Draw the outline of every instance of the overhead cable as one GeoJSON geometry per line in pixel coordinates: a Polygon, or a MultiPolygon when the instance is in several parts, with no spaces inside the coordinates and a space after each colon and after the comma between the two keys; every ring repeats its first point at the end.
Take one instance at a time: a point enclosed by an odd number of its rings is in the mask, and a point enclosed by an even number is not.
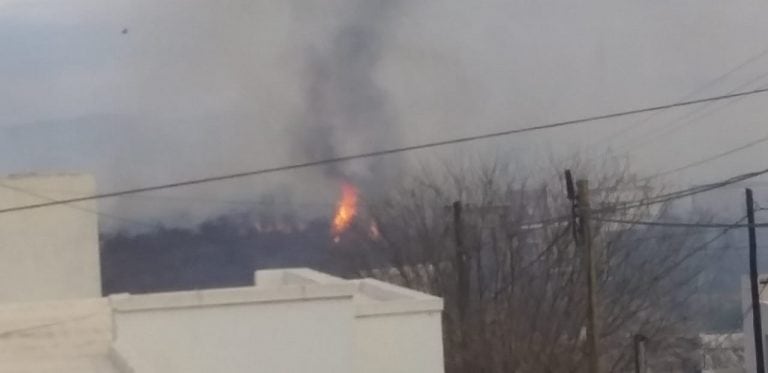
{"type": "Polygon", "coordinates": [[[223,175],[193,179],[157,185],[104,193],[88,196],[0,209],[0,213],[7,213],[98,199],[112,198],[121,196],[209,183],[300,169],[314,167],[329,164],[382,156],[458,144],[511,135],[576,125],[591,122],[674,108],[730,99],[764,93],[768,92],[768,88],[759,89],[680,102],[593,116],[551,123],[457,138],[402,147],[312,161],[223,175]]]}

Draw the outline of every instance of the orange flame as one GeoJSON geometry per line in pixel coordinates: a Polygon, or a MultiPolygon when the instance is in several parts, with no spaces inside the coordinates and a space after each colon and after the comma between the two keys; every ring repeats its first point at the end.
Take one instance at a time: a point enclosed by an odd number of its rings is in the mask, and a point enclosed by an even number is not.
{"type": "Polygon", "coordinates": [[[344,182],[341,187],[341,198],[337,205],[337,208],[332,223],[331,231],[334,236],[334,241],[339,242],[341,234],[348,229],[357,213],[358,195],[358,190],[354,185],[344,182]]]}

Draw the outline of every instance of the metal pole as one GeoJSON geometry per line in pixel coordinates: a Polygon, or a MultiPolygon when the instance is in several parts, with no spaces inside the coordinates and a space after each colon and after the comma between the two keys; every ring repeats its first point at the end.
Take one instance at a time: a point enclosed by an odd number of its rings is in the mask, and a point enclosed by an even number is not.
{"type": "Polygon", "coordinates": [[[749,254],[750,282],[752,313],[754,334],[754,340],[756,364],[756,373],[765,373],[765,366],[763,340],[762,336],[761,309],[759,297],[758,281],[757,258],[756,247],[757,249],[754,209],[753,192],[747,187],[746,192],[746,204],[748,221],[749,225],[748,229],[749,235],[749,254]]]}

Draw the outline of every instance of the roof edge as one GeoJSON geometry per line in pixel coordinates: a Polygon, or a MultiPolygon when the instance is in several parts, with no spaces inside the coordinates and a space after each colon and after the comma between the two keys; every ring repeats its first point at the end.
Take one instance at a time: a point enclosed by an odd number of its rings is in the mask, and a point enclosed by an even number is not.
{"type": "Polygon", "coordinates": [[[174,292],[136,295],[128,294],[119,294],[109,296],[110,303],[114,311],[120,313],[140,311],[206,307],[210,306],[258,303],[289,302],[309,300],[348,298],[352,298],[356,291],[356,285],[352,283],[291,285],[276,287],[246,287],[174,292]]]}

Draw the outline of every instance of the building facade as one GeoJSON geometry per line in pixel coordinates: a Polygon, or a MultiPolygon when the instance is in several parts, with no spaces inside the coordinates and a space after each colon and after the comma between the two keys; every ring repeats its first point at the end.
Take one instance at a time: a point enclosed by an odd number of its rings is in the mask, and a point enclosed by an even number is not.
{"type": "MultiPolygon", "coordinates": [[[[98,236],[98,223],[95,200],[0,214],[0,304],[17,302],[58,300],[99,297],[101,293],[98,236]]],[[[13,176],[0,179],[0,209],[4,209],[88,196],[96,192],[92,176],[80,174],[57,174],[53,175],[35,175],[13,176]]]]}
{"type": "Polygon", "coordinates": [[[254,287],[247,287],[136,295],[122,294],[99,298],[0,305],[0,372],[82,372],[187,373],[220,371],[230,373],[263,372],[372,373],[443,373],[443,356],[441,322],[442,299],[371,279],[345,280],[307,269],[300,269],[256,271],[254,287]]]}
{"type": "MultiPolygon", "coordinates": [[[[157,373],[261,372],[368,373],[443,373],[443,357],[441,315],[443,304],[440,298],[371,279],[346,280],[304,268],[256,271],[252,286],[231,288],[133,295],[127,293],[101,297],[96,206],[93,201],[21,211],[0,216],[0,372],[157,373]]],[[[93,180],[84,174],[18,177],[0,180],[0,209],[86,196],[94,193],[93,180]]]]}

